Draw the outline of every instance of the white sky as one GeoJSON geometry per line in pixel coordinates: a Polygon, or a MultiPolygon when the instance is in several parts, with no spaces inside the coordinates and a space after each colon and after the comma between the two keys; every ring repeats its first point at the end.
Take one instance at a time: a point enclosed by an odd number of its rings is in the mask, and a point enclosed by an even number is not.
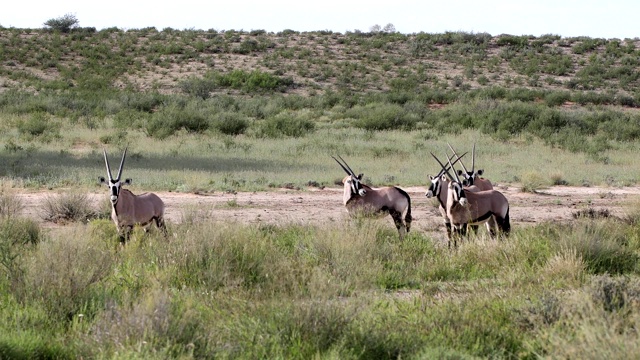
{"type": "Polygon", "coordinates": [[[318,1],[292,0],[226,0],[208,1],[186,0],[175,1],[119,0],[96,1],[86,0],[23,0],[5,2],[0,11],[0,25],[5,27],[28,28],[42,28],[45,21],[63,16],[68,13],[75,15],[83,27],[134,29],[154,26],[159,30],[168,27],[176,29],[256,30],[261,29],[271,32],[276,32],[288,29],[299,31],[329,30],[342,33],[355,30],[368,31],[374,25],[393,24],[398,32],[407,34],[420,32],[433,33],[442,33],[446,31],[486,32],[494,36],[502,34],[539,36],[546,34],[555,34],[563,37],[584,36],[595,38],[631,38],[640,37],[638,18],[640,11],[640,0],[542,0],[532,1],[510,0],[417,0],[399,1],[357,0],[324,0],[318,1]]]}

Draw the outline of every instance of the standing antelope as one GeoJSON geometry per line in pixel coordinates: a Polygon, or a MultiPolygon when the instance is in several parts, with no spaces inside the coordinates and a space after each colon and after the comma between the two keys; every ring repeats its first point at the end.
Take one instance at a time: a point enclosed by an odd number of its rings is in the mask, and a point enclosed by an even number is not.
{"type": "MultiPolygon", "coordinates": [[[[452,178],[447,169],[443,167],[446,174],[452,179],[448,185],[448,197],[446,205],[446,211],[454,232],[459,236],[466,235],[466,225],[478,225],[485,223],[492,237],[496,236],[496,226],[498,231],[506,235],[510,233],[509,208],[508,200],[502,193],[496,190],[490,190],[475,192],[465,190],[456,172],[454,170],[455,179],[452,178]],[[491,225],[492,218],[496,225],[491,225]]],[[[453,167],[449,159],[449,167],[453,167]]]]}
{"type": "MultiPolygon", "coordinates": [[[[443,176],[450,166],[447,164],[446,168],[432,152],[431,154],[442,167],[439,173],[435,177],[429,176],[430,180],[430,184],[425,195],[429,198],[435,197],[439,203],[439,210],[444,220],[447,237],[450,248],[451,238],[451,224],[446,212],[446,207],[448,195],[447,188],[449,182],[446,177],[443,176]],[[444,187],[445,191],[441,191],[444,187]]],[[[458,156],[456,160],[452,163],[454,164],[467,154],[465,152],[462,156],[458,156]]]]}
{"type": "MultiPolygon", "coordinates": [[[[475,142],[472,149],[472,164],[471,171],[468,171],[462,162],[460,160],[461,167],[462,165],[464,171],[458,169],[458,175],[462,175],[464,177],[463,184],[465,186],[471,186],[475,185],[481,190],[492,190],[493,186],[491,182],[487,179],[481,177],[484,171],[483,169],[475,170],[475,142]]],[[[454,154],[457,156],[455,151],[450,144],[447,144],[454,154]]]]}
{"type": "Polygon", "coordinates": [[[139,225],[144,226],[146,231],[151,223],[155,222],[156,226],[166,234],[166,227],[164,221],[164,203],[155,193],[144,193],[139,195],[135,195],[127,189],[123,189],[122,185],[129,185],[133,181],[129,178],[121,182],[122,171],[127,151],[125,148],[119,168],[117,177],[113,179],[106,151],[103,149],[108,178],[108,183],[102,175],[98,179],[100,184],[105,184],[110,190],[110,199],[112,206],[112,219],[116,225],[122,244],[126,241],[130,232],[135,225],[139,225]]]}
{"type": "Polygon", "coordinates": [[[342,162],[333,157],[348,175],[343,180],[344,187],[343,202],[349,214],[353,215],[359,213],[372,214],[376,214],[388,212],[391,216],[399,233],[400,240],[404,239],[405,234],[409,232],[412,220],[411,211],[411,203],[410,196],[403,190],[397,187],[372,188],[361,183],[363,174],[356,176],[354,172],[342,158],[338,156],[342,162]]]}

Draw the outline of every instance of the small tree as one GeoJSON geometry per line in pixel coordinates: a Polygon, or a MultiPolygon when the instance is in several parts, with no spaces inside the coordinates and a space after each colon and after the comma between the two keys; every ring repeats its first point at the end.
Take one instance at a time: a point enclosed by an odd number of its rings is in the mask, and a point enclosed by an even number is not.
{"type": "Polygon", "coordinates": [[[57,30],[64,33],[68,33],[73,28],[77,26],[79,22],[75,15],[71,14],[66,14],[60,18],[50,19],[43,24],[48,27],[54,30],[57,30]]]}
{"type": "Polygon", "coordinates": [[[383,32],[388,33],[395,33],[396,31],[395,27],[392,23],[388,23],[382,30],[383,32]]]}
{"type": "Polygon", "coordinates": [[[377,24],[376,24],[372,26],[371,26],[369,30],[370,30],[370,33],[379,33],[381,30],[381,26],[377,24]]]}

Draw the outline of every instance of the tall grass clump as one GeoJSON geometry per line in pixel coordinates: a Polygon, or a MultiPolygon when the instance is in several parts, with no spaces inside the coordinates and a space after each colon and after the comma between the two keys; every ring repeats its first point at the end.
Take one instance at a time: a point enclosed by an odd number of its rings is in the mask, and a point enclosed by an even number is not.
{"type": "Polygon", "coordinates": [[[104,306],[106,300],[104,283],[111,272],[115,258],[111,253],[110,244],[87,237],[84,228],[74,228],[52,236],[50,240],[39,244],[38,249],[23,260],[25,272],[25,286],[23,298],[38,301],[53,318],[63,322],[72,320],[79,315],[91,317],[104,306]]]}
{"type": "Polygon", "coordinates": [[[93,206],[87,194],[75,192],[68,192],[55,195],[47,196],[43,204],[41,211],[41,215],[44,220],[56,223],[73,222],[84,222],[98,216],[98,211],[93,206]]]}
{"type": "Polygon", "coordinates": [[[9,193],[5,192],[0,192],[0,218],[4,219],[18,216],[24,208],[24,203],[20,197],[14,194],[9,193]]]}
{"type": "Polygon", "coordinates": [[[593,278],[577,291],[572,293],[567,293],[559,297],[556,321],[547,325],[538,323],[535,331],[540,339],[538,343],[539,351],[552,357],[571,358],[627,358],[628,354],[640,351],[640,347],[636,340],[639,335],[640,317],[636,311],[640,293],[640,289],[637,279],[632,281],[624,277],[612,277],[608,275],[601,275],[593,278]]]}
{"type": "Polygon", "coordinates": [[[15,218],[0,219],[0,273],[5,275],[4,279],[0,279],[0,289],[3,288],[4,281],[8,280],[8,285],[12,291],[19,292],[24,289],[25,281],[25,274],[26,270],[22,261],[29,251],[40,243],[44,237],[39,225],[31,219],[15,218]]]}
{"type": "Polygon", "coordinates": [[[640,271],[640,257],[637,252],[637,244],[630,243],[625,227],[620,227],[617,220],[594,220],[586,219],[575,222],[570,233],[564,234],[557,239],[557,246],[573,251],[583,260],[587,271],[592,274],[621,274],[634,273],[640,271]]]}
{"type": "Polygon", "coordinates": [[[548,185],[548,181],[544,179],[542,175],[535,171],[528,171],[521,175],[520,179],[521,185],[521,192],[535,193],[548,185]]]}

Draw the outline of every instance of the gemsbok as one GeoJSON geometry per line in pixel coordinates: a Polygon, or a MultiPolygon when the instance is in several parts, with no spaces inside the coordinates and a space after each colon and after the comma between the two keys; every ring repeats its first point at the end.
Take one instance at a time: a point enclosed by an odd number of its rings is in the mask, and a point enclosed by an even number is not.
{"type": "Polygon", "coordinates": [[[125,243],[131,231],[136,224],[145,227],[145,231],[147,231],[151,223],[155,222],[156,226],[166,235],[167,231],[164,221],[164,211],[165,207],[163,202],[155,193],[144,193],[139,195],[135,195],[127,189],[122,188],[122,185],[130,185],[133,181],[129,178],[122,182],[121,177],[127,151],[125,148],[119,168],[117,177],[113,179],[106,151],[103,149],[108,178],[108,182],[103,176],[98,177],[99,183],[104,184],[110,189],[110,199],[112,207],[112,212],[111,216],[116,226],[121,243],[125,243]]]}
{"type": "MultiPolygon", "coordinates": [[[[486,190],[492,190],[493,186],[491,182],[487,179],[480,176],[484,173],[484,169],[475,170],[475,150],[476,144],[474,143],[472,150],[472,164],[471,171],[467,170],[461,160],[460,164],[464,170],[458,170],[458,175],[462,175],[464,177],[463,184],[465,186],[477,186],[481,191],[486,190]]],[[[454,154],[454,155],[458,156],[455,151],[450,144],[447,144],[454,154]]]]}
{"type": "MultiPolygon", "coordinates": [[[[466,229],[467,225],[477,225],[486,224],[491,236],[495,237],[497,233],[508,235],[510,231],[509,208],[508,200],[502,193],[496,190],[489,190],[474,192],[465,190],[456,172],[454,170],[455,178],[453,178],[445,167],[443,167],[444,172],[449,176],[450,180],[448,187],[448,191],[446,207],[447,215],[452,226],[452,230],[454,239],[454,246],[457,237],[466,235],[466,229]],[[492,219],[495,225],[492,225],[492,219]]],[[[449,166],[453,168],[450,159],[449,166]]]]}
{"type": "MultiPolygon", "coordinates": [[[[439,210],[444,220],[447,238],[449,242],[449,248],[451,241],[451,224],[446,212],[446,207],[448,192],[447,193],[448,179],[442,175],[446,174],[444,169],[449,169],[449,165],[443,165],[437,157],[432,152],[431,154],[443,168],[436,176],[429,176],[430,180],[430,184],[425,195],[428,199],[434,197],[438,200],[439,206],[439,210]],[[444,187],[445,191],[441,191],[444,187]]],[[[465,152],[463,155],[458,157],[453,163],[454,164],[467,154],[465,152]]]]}
{"type": "Polygon", "coordinates": [[[403,190],[397,187],[393,187],[373,188],[362,183],[363,174],[356,176],[345,160],[338,156],[342,162],[332,156],[336,162],[340,165],[347,174],[342,183],[344,184],[343,201],[348,213],[351,215],[362,214],[369,215],[389,213],[391,216],[399,233],[400,240],[403,240],[405,236],[410,230],[412,220],[411,211],[411,203],[410,196],[403,190]]]}

